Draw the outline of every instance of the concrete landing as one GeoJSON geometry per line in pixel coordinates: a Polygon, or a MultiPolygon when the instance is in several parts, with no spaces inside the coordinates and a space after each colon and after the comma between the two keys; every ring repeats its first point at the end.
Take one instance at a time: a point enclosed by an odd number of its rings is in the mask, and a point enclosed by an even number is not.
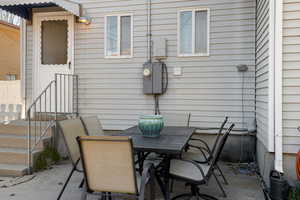
{"type": "MultiPolygon", "coordinates": [[[[9,188],[0,188],[0,199],[11,200],[22,200],[26,199],[31,200],[52,200],[56,198],[67,176],[71,169],[71,164],[64,164],[55,166],[54,165],[53,169],[38,173],[34,179],[28,182],[9,188]]],[[[208,186],[201,186],[200,188],[202,193],[210,194],[221,200],[264,200],[263,194],[256,176],[252,176],[237,174],[235,170],[230,166],[226,164],[222,164],[221,166],[227,177],[230,185],[224,186],[227,192],[228,196],[227,198],[222,198],[219,189],[216,184],[216,183],[212,178],[208,186]]],[[[75,172],[75,173],[64,194],[61,200],[80,200],[81,191],[78,186],[82,179],[82,173],[75,172]]],[[[185,184],[176,182],[172,196],[178,194],[189,191],[184,185],[185,184]]],[[[157,187],[156,199],[163,200],[160,190],[157,187]]],[[[95,200],[100,198],[89,196],[87,200],[95,200]]]]}

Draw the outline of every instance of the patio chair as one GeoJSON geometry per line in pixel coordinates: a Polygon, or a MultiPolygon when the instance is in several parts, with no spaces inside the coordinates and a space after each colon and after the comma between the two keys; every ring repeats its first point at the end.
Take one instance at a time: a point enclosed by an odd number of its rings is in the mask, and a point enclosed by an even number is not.
{"type": "Polygon", "coordinates": [[[181,194],[171,199],[173,200],[178,199],[184,197],[189,197],[191,198],[195,196],[198,199],[210,199],[217,200],[215,197],[205,194],[200,193],[199,186],[208,183],[211,177],[214,176],[216,180],[218,185],[220,186],[220,182],[218,180],[214,171],[217,165],[224,146],[226,142],[231,131],[235,125],[233,123],[226,132],[219,140],[216,146],[216,150],[213,153],[212,157],[211,162],[204,164],[198,163],[192,160],[172,159],[169,172],[171,177],[176,180],[183,181],[191,187],[191,193],[181,194]]]}
{"type": "Polygon", "coordinates": [[[202,147],[202,148],[205,152],[205,163],[212,158],[209,156],[212,154],[210,153],[214,151],[219,140],[222,135],[223,131],[225,126],[228,121],[228,117],[226,116],[219,129],[216,136],[213,147],[210,149],[209,145],[203,140],[198,137],[197,138],[195,134],[195,136],[191,138],[189,146],[196,146],[194,145],[196,142],[197,146],[196,144],[197,147],[202,147]]]}
{"type": "Polygon", "coordinates": [[[115,193],[124,195],[128,194],[136,196],[139,200],[143,200],[145,197],[146,184],[150,184],[151,188],[150,199],[154,199],[154,168],[152,164],[145,166],[141,178],[135,171],[133,149],[131,138],[123,136],[82,136],[77,138],[79,146],[85,177],[85,189],[82,195],[82,200],[86,200],[87,194],[104,193],[111,198],[111,194],[115,193]]]}
{"type": "MultiPolygon", "coordinates": [[[[199,138],[193,137],[191,139],[186,152],[183,152],[182,157],[183,159],[192,160],[196,162],[201,163],[203,164],[208,163],[212,160],[212,156],[216,149],[218,143],[222,135],[225,126],[228,120],[228,116],[227,118],[226,116],[223,122],[220,127],[215,140],[212,148],[210,148],[208,144],[203,140],[199,138]],[[196,153],[195,151],[191,150],[196,150],[196,153]]],[[[216,170],[218,170],[225,184],[228,185],[228,182],[224,175],[224,174],[221,169],[217,164],[216,166],[216,170]]]]}
{"type": "Polygon", "coordinates": [[[76,118],[77,119],[71,119],[60,121],[58,123],[58,129],[59,127],[61,134],[62,132],[63,139],[66,145],[68,154],[71,160],[72,164],[72,169],[68,176],[66,181],[63,186],[63,187],[60,192],[57,199],[58,200],[60,199],[64,191],[72,176],[75,171],[82,172],[82,169],[77,169],[79,168],[80,156],[80,151],[77,144],[76,137],[81,136],[85,136],[87,135],[84,127],[80,119],[76,118]]]}
{"type": "Polygon", "coordinates": [[[99,120],[97,116],[91,116],[87,117],[82,117],[80,118],[85,128],[88,135],[91,136],[102,136],[104,135],[104,131],[100,121],[99,120]]]}

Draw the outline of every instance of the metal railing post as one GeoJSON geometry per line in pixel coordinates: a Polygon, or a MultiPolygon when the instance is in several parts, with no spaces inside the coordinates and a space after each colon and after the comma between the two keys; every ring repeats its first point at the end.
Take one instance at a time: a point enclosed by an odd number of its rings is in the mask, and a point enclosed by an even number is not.
{"type": "Polygon", "coordinates": [[[79,86],[78,88],[79,84],[78,75],[76,75],[76,115],[78,118],[79,112],[79,99],[78,94],[79,96],[78,92],[79,94],[79,86]]]}
{"type": "Polygon", "coordinates": [[[31,174],[32,173],[31,168],[31,112],[30,114],[31,110],[29,109],[27,113],[28,119],[28,133],[27,138],[28,142],[27,140],[28,150],[28,162],[27,160],[28,164],[27,162],[28,166],[28,174],[31,174]]]}
{"type": "Polygon", "coordinates": [[[55,110],[55,118],[54,133],[53,140],[53,144],[55,144],[55,137],[57,133],[57,102],[58,104],[57,99],[57,91],[58,93],[57,88],[57,78],[58,74],[55,74],[54,87],[55,85],[55,92],[54,96],[55,102],[54,106],[55,110]]]}

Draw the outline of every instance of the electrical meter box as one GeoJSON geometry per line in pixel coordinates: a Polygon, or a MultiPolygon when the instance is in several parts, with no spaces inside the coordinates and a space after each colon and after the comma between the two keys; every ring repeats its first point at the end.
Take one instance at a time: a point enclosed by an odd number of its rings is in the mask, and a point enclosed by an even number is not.
{"type": "Polygon", "coordinates": [[[154,44],[153,47],[154,45],[153,57],[157,60],[162,60],[167,58],[167,40],[163,38],[157,38],[154,40],[154,44]]]}
{"type": "Polygon", "coordinates": [[[162,94],[163,92],[163,63],[159,62],[156,62],[152,63],[148,62],[143,65],[143,90],[144,94],[162,94]]]}

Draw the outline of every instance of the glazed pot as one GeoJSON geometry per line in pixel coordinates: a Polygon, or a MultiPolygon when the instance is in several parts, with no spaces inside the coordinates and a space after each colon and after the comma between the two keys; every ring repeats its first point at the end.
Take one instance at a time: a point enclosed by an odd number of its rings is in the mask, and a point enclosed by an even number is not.
{"type": "Polygon", "coordinates": [[[141,131],[143,136],[145,137],[149,137],[153,138],[161,136],[160,135],[160,133],[164,126],[164,121],[162,116],[160,115],[146,115],[140,117],[138,126],[141,131]]]}

